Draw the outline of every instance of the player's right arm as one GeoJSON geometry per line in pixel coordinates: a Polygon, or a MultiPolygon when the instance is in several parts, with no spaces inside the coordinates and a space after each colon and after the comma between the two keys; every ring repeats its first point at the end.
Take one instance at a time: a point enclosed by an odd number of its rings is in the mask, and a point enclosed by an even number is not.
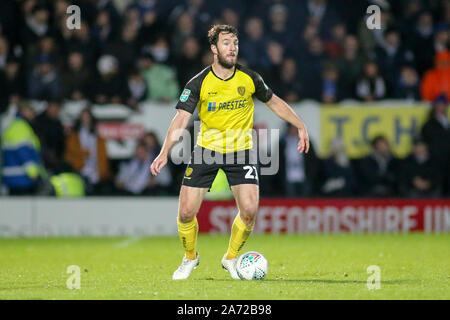
{"type": "Polygon", "coordinates": [[[176,114],[172,121],[160,152],[153,162],[150,167],[151,173],[156,176],[158,174],[159,174],[163,167],[167,164],[169,152],[176,142],[178,142],[183,132],[188,125],[192,114],[184,110],[179,109],[176,114]]]}
{"type": "Polygon", "coordinates": [[[167,163],[169,151],[179,139],[186,128],[193,113],[198,104],[200,93],[201,82],[207,69],[205,69],[187,83],[176,106],[177,112],[176,116],[173,118],[159,155],[153,162],[150,167],[151,173],[156,176],[167,163]]]}

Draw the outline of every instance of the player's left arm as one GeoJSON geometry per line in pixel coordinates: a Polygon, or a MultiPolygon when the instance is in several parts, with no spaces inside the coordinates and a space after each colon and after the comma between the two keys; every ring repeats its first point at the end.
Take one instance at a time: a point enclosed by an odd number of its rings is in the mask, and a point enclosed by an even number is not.
{"type": "Polygon", "coordinates": [[[309,138],[306,126],[304,123],[295,112],[284,100],[277,96],[278,95],[273,94],[271,98],[265,103],[278,117],[290,123],[298,129],[298,135],[300,139],[298,146],[298,151],[308,153],[310,145],[309,138]]]}

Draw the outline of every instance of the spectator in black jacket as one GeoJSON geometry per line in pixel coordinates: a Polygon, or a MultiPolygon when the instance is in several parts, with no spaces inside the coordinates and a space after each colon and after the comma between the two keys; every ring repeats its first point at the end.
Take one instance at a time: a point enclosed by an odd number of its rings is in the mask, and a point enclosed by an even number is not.
{"type": "Polygon", "coordinates": [[[109,55],[104,55],[99,58],[97,65],[99,76],[93,87],[93,94],[95,103],[100,104],[119,104],[124,103],[127,95],[125,79],[122,78],[119,72],[119,63],[116,57],[109,55]]]}
{"type": "Polygon", "coordinates": [[[89,68],[85,67],[84,57],[82,53],[76,51],[69,54],[67,64],[67,70],[63,74],[63,97],[70,100],[77,100],[86,99],[90,96],[89,92],[91,85],[92,75],[89,68]]]}
{"type": "Polygon", "coordinates": [[[59,99],[62,93],[61,79],[60,74],[56,68],[53,61],[51,57],[47,55],[41,55],[38,59],[35,67],[30,73],[28,77],[28,94],[29,98],[38,100],[59,99]]]}
{"type": "Polygon", "coordinates": [[[326,196],[341,197],[349,197],[353,196],[356,188],[356,177],[347,154],[342,138],[335,138],[331,144],[331,156],[324,161],[323,170],[323,181],[320,193],[326,196]]]}
{"type": "Polygon", "coordinates": [[[308,0],[299,2],[303,5],[301,9],[303,12],[307,12],[308,16],[308,19],[313,21],[318,24],[320,31],[320,35],[325,38],[329,35],[329,31],[333,25],[334,25],[341,19],[337,13],[336,7],[334,7],[333,1],[323,0],[308,0]]]}
{"type": "Polygon", "coordinates": [[[38,59],[43,56],[48,56],[56,68],[59,68],[61,65],[62,55],[57,43],[54,37],[50,36],[45,36],[38,41],[34,46],[30,46],[29,51],[26,56],[25,67],[30,69],[38,59]]]}
{"type": "Polygon", "coordinates": [[[411,33],[409,41],[409,45],[413,50],[416,57],[418,72],[419,70],[419,74],[423,74],[426,70],[433,67],[433,57],[435,56],[434,39],[433,16],[431,12],[427,11],[423,11],[417,18],[414,28],[411,33]]]}
{"type": "Polygon", "coordinates": [[[70,52],[76,51],[83,54],[85,64],[93,67],[95,64],[98,51],[98,45],[94,38],[91,35],[91,30],[89,24],[85,21],[81,21],[80,29],[74,29],[72,35],[66,43],[66,50],[70,52]]]}
{"type": "Polygon", "coordinates": [[[420,89],[420,80],[417,73],[413,67],[409,66],[404,66],[401,71],[400,76],[396,84],[395,98],[401,99],[405,99],[417,101],[421,100],[420,89]]]}
{"type": "Polygon", "coordinates": [[[116,25],[111,20],[111,15],[109,11],[104,9],[97,12],[96,20],[92,28],[92,32],[93,38],[100,48],[103,48],[110,42],[114,39],[116,32],[116,25]]]}
{"type": "Polygon", "coordinates": [[[123,74],[127,73],[129,69],[135,67],[138,56],[138,48],[136,39],[138,35],[138,31],[135,26],[131,23],[123,26],[121,31],[120,38],[107,44],[106,45],[103,54],[111,55],[117,58],[119,62],[120,68],[120,72],[123,74]]]}
{"type": "Polygon", "coordinates": [[[300,64],[299,66],[300,74],[304,82],[304,98],[313,99],[317,101],[321,101],[322,97],[322,80],[320,76],[323,69],[324,61],[325,58],[323,42],[319,37],[314,37],[308,42],[308,46],[306,51],[302,53],[303,57],[299,57],[300,64]]]}
{"type": "Polygon", "coordinates": [[[359,76],[361,75],[364,61],[363,56],[360,49],[358,39],[353,35],[348,35],[345,39],[343,50],[343,55],[336,60],[336,64],[338,69],[339,75],[339,81],[341,88],[341,94],[343,99],[351,99],[355,97],[355,91],[354,89],[359,76]]]}
{"type": "Polygon", "coordinates": [[[414,142],[413,151],[411,155],[406,160],[402,168],[400,183],[400,188],[402,195],[415,198],[422,197],[439,197],[441,193],[440,186],[440,177],[441,173],[435,161],[430,155],[427,144],[425,142],[422,138],[416,138],[414,142]]]}
{"type": "Polygon", "coordinates": [[[450,171],[450,122],[448,118],[448,103],[445,94],[443,94],[434,101],[427,121],[422,128],[422,137],[427,144],[432,157],[438,162],[439,168],[446,182],[444,185],[444,190],[446,194],[450,193],[450,171]]]}
{"type": "Polygon", "coordinates": [[[23,9],[25,13],[25,26],[20,29],[20,38],[21,42],[25,45],[25,51],[27,51],[29,47],[33,45],[40,39],[48,35],[52,34],[51,26],[49,23],[50,13],[48,9],[45,5],[30,2],[24,2],[23,9]]]}
{"type": "Polygon", "coordinates": [[[296,102],[300,100],[302,96],[302,85],[299,78],[297,68],[297,64],[294,58],[287,58],[283,60],[276,74],[277,79],[274,79],[270,82],[274,88],[274,91],[282,98],[287,102],[296,102]]]}
{"type": "Polygon", "coordinates": [[[288,124],[286,134],[281,138],[279,146],[279,166],[280,166],[278,174],[278,190],[283,190],[286,197],[308,197],[314,195],[317,191],[317,180],[320,167],[320,162],[317,157],[312,142],[310,145],[310,149],[307,154],[299,153],[297,147],[299,140],[298,133],[298,129],[290,124],[288,124]]]}
{"type": "Polygon", "coordinates": [[[269,33],[271,39],[285,46],[289,44],[289,42],[294,40],[295,33],[293,32],[294,28],[290,26],[289,21],[289,14],[292,14],[293,12],[290,13],[287,6],[282,3],[275,3],[270,7],[269,12],[269,18],[270,20],[268,33],[269,33]]]}
{"type": "Polygon", "coordinates": [[[41,153],[46,169],[53,173],[62,173],[66,167],[63,162],[63,157],[65,141],[64,131],[59,116],[61,109],[60,101],[52,100],[48,102],[46,110],[35,118],[34,123],[34,127],[37,135],[38,135],[41,145],[41,153]]]}
{"type": "Polygon", "coordinates": [[[175,60],[177,71],[178,84],[183,85],[186,83],[198,73],[202,69],[201,60],[201,49],[199,41],[194,37],[188,37],[182,45],[182,49],[179,55],[175,60]]]}
{"type": "Polygon", "coordinates": [[[21,98],[26,95],[26,81],[23,73],[21,69],[20,60],[12,56],[10,56],[7,61],[4,72],[0,73],[0,91],[3,92],[0,99],[4,102],[5,106],[12,104],[17,104],[21,98]]]}
{"type": "Polygon", "coordinates": [[[374,61],[369,61],[365,63],[362,77],[357,81],[356,86],[356,94],[358,98],[366,102],[370,102],[381,99],[385,98],[386,94],[386,84],[384,79],[379,75],[379,71],[378,66],[374,61]]]}
{"type": "Polygon", "coordinates": [[[384,33],[384,42],[382,46],[377,47],[375,51],[378,65],[387,84],[388,94],[390,97],[394,94],[390,88],[395,88],[396,76],[400,71],[401,66],[407,63],[414,63],[414,56],[412,52],[404,49],[401,40],[400,33],[395,29],[389,28],[384,33]]]}
{"type": "Polygon", "coordinates": [[[364,196],[375,197],[388,197],[396,193],[397,187],[396,183],[399,167],[399,160],[393,156],[389,142],[384,136],[377,136],[372,141],[372,152],[361,161],[359,171],[361,190],[364,196]]]}
{"type": "Polygon", "coordinates": [[[246,60],[250,68],[260,69],[263,64],[264,57],[262,54],[265,50],[266,45],[268,41],[267,37],[264,33],[263,21],[259,18],[253,17],[247,20],[245,24],[245,33],[241,36],[245,39],[240,46],[240,56],[246,60]]]}
{"type": "Polygon", "coordinates": [[[146,82],[138,70],[132,69],[128,76],[127,81],[127,95],[126,104],[133,109],[137,109],[139,103],[145,101],[148,95],[148,88],[146,82]]]}

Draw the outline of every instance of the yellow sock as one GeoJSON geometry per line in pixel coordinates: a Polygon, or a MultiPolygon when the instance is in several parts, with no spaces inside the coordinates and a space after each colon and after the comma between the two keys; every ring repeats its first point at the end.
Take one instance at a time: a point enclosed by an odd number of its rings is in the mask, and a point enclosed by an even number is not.
{"type": "Polygon", "coordinates": [[[245,243],[251,233],[253,229],[254,225],[248,226],[241,220],[239,212],[233,222],[231,233],[226,259],[232,259],[237,257],[238,253],[245,243]]]}
{"type": "Polygon", "coordinates": [[[194,260],[196,257],[196,247],[198,231],[198,222],[195,217],[191,222],[186,223],[182,223],[177,216],[177,221],[179,236],[182,244],[185,250],[186,254],[185,254],[187,259],[194,260]]]}

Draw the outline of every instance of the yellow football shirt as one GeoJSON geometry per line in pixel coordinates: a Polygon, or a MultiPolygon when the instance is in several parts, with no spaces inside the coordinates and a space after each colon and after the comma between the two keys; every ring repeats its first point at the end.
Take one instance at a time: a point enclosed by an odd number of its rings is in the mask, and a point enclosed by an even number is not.
{"type": "Polygon", "coordinates": [[[233,75],[226,79],[219,78],[214,72],[212,65],[206,68],[190,80],[186,85],[175,108],[193,113],[197,105],[201,126],[197,140],[197,144],[205,148],[223,153],[236,152],[253,148],[252,132],[253,124],[254,106],[253,95],[263,102],[268,102],[274,93],[264,82],[259,74],[243,66],[236,65],[233,75]]]}

